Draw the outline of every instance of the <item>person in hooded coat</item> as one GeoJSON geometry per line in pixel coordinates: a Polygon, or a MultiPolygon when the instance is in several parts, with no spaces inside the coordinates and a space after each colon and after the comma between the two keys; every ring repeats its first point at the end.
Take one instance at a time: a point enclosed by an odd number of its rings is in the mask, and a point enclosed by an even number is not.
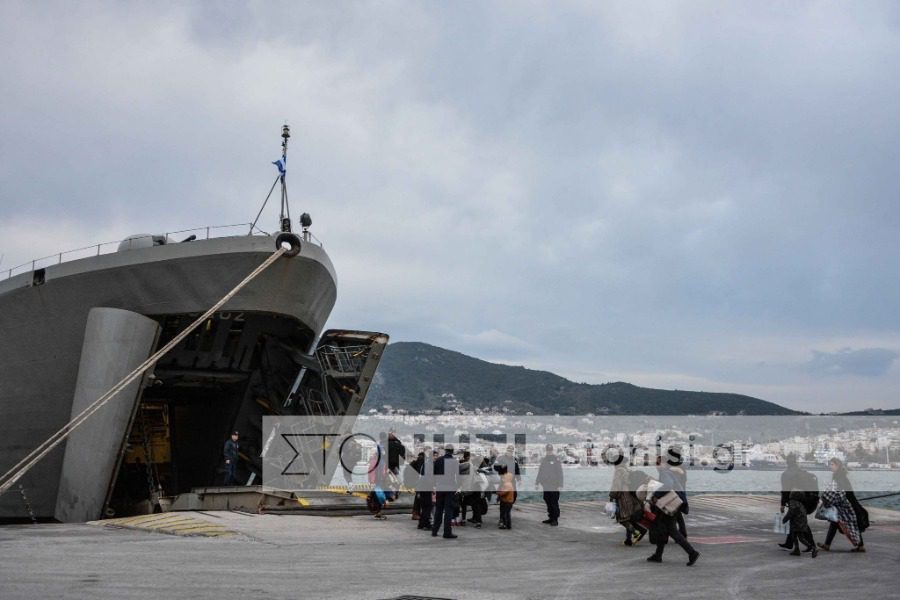
{"type": "Polygon", "coordinates": [[[637,487],[644,481],[638,482],[639,476],[643,473],[639,471],[631,471],[623,461],[616,465],[609,496],[609,500],[617,503],[616,521],[626,529],[625,545],[630,546],[641,540],[647,534],[647,529],[640,525],[640,521],[643,515],[643,506],[636,494],[637,487]]]}

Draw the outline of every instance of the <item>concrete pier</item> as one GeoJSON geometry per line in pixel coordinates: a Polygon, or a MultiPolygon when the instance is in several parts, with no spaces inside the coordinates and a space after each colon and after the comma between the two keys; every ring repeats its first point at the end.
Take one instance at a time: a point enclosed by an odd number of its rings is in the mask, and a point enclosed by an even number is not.
{"type": "MultiPolygon", "coordinates": [[[[670,542],[661,565],[645,562],[652,550],[646,540],[632,548],[622,545],[623,529],[602,515],[602,502],[564,502],[559,527],[542,526],[543,504],[519,504],[512,514],[513,530],[496,530],[498,507],[491,505],[483,528],[457,527],[458,539],[447,540],[416,529],[408,515],[392,515],[382,522],[368,516],[334,517],[218,512],[183,512],[137,518],[146,524],[120,519],[113,523],[0,526],[0,598],[6,600],[43,597],[107,599],[172,598],[337,598],[377,600],[404,596],[461,599],[613,598],[618,600],[656,598],[757,599],[896,596],[896,570],[900,563],[900,512],[870,509],[872,526],[864,535],[868,553],[851,553],[847,539],[838,536],[831,552],[793,557],[776,546],[784,537],[771,532],[777,503],[774,497],[692,496],[688,519],[689,538],[703,555],[695,567],[685,567],[686,555],[670,542]]],[[[824,541],[825,522],[811,521],[816,541],[824,541]]]]}

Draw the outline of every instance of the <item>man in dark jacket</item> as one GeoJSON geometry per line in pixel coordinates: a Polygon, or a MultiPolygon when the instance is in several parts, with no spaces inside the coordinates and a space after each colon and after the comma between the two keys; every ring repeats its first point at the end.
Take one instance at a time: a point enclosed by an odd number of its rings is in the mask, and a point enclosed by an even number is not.
{"type": "MultiPolygon", "coordinates": [[[[786,460],[787,466],[781,477],[781,512],[785,512],[790,500],[792,491],[802,492],[802,502],[808,515],[814,512],[818,504],[819,495],[818,490],[818,481],[815,475],[799,467],[796,455],[792,453],[787,455],[786,460]]],[[[792,535],[788,533],[785,542],[779,546],[786,549],[791,549],[795,546],[792,535]]],[[[813,547],[807,547],[804,551],[811,551],[813,547]]]]}
{"type": "Polygon", "coordinates": [[[515,455],[515,448],[513,445],[509,445],[506,450],[506,453],[496,458],[492,466],[492,467],[496,472],[500,473],[502,469],[514,475],[514,481],[517,485],[521,480],[521,471],[518,459],[515,455]]]}
{"type": "Polygon", "coordinates": [[[416,470],[418,475],[415,482],[415,488],[414,513],[418,513],[418,529],[430,530],[432,526],[431,514],[432,510],[432,495],[434,486],[433,475],[433,469],[434,461],[432,455],[431,448],[425,447],[410,465],[416,470]]]}
{"type": "Polygon", "coordinates": [[[559,502],[560,492],[563,486],[563,471],[560,459],[554,452],[552,444],[546,444],[546,453],[540,464],[535,484],[535,488],[540,485],[543,489],[543,498],[547,506],[548,518],[542,523],[557,527],[560,514],[559,502]]]}
{"type": "Polygon", "coordinates": [[[452,533],[452,523],[454,506],[453,499],[459,487],[459,463],[453,456],[454,447],[448,444],[445,448],[445,454],[434,462],[434,480],[436,495],[434,518],[432,526],[432,536],[436,537],[443,522],[443,537],[449,539],[459,537],[452,533]]]}
{"type": "Polygon", "coordinates": [[[388,454],[388,469],[395,475],[399,475],[399,468],[401,458],[405,460],[406,456],[406,448],[398,438],[392,430],[388,434],[387,450],[388,454]]]}
{"type": "Polygon", "coordinates": [[[231,486],[236,484],[236,467],[239,456],[239,433],[235,430],[229,439],[225,442],[223,451],[225,463],[225,476],[224,485],[231,486]]]}

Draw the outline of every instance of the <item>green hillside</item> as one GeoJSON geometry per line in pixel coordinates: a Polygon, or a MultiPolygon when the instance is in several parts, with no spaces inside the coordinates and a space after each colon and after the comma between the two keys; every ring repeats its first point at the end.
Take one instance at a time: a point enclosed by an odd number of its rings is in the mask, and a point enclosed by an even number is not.
{"type": "Polygon", "coordinates": [[[575,383],[552,373],[491,363],[456,352],[417,342],[398,342],[388,346],[366,401],[366,409],[378,408],[386,404],[411,411],[450,408],[449,393],[466,408],[506,408],[519,414],[530,411],[536,414],[655,414],[659,415],[708,414],[715,411],[725,414],[770,415],[797,414],[788,409],[770,402],[739,394],[675,391],[644,388],[621,382],[597,385],[575,383]]]}

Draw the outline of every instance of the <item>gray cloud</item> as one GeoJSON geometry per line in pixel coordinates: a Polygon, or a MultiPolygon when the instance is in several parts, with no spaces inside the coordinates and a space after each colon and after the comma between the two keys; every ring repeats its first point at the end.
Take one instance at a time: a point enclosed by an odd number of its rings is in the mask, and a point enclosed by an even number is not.
{"type": "Polygon", "coordinates": [[[809,368],[813,373],[832,376],[849,375],[868,377],[880,377],[887,373],[900,353],[895,351],[881,348],[869,348],[854,350],[847,347],[836,352],[827,352],[813,351],[813,356],[809,363],[809,368]]]}
{"type": "Polygon", "coordinates": [[[54,252],[142,232],[251,220],[273,178],[279,127],[286,118],[292,124],[290,191],[295,212],[309,211],[340,276],[340,295],[331,325],[389,330],[394,339],[424,340],[493,359],[577,373],[580,381],[625,379],[682,388],[691,380],[711,388],[750,392],[798,408],[840,409],[847,403],[894,404],[900,376],[888,370],[857,399],[809,371],[808,348],[900,348],[900,206],[898,202],[900,141],[898,8],[888,1],[853,5],[729,3],[656,4],[642,11],[626,3],[411,3],[178,5],[60,4],[58,11],[27,3],[0,3],[0,37],[5,59],[0,65],[0,249],[6,266],[54,252]],[[48,249],[41,230],[51,226],[62,247],[48,249]]]}

